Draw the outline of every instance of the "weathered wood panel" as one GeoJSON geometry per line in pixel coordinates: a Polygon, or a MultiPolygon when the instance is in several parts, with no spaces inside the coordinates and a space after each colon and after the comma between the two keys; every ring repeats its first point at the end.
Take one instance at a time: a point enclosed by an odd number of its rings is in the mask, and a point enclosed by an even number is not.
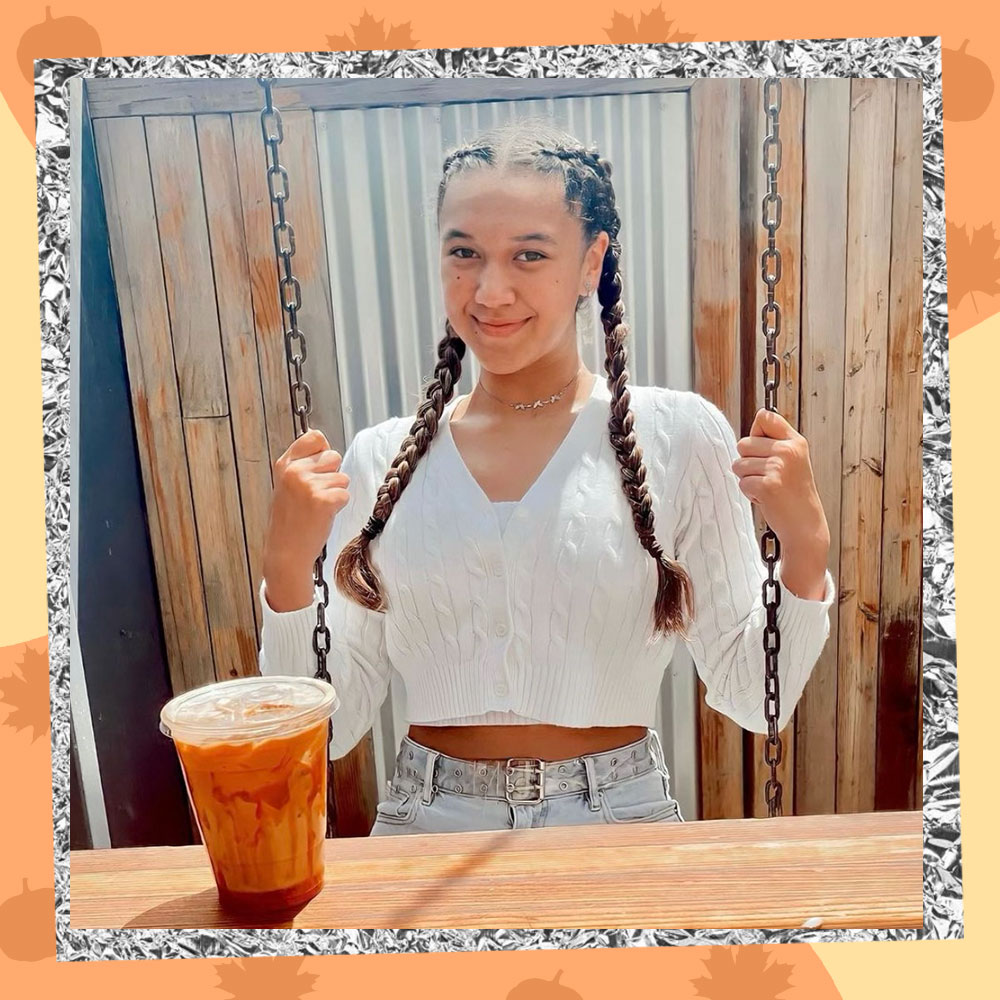
{"type": "Polygon", "coordinates": [[[882,552],[875,806],[880,809],[919,809],[923,794],[911,763],[920,755],[919,696],[921,668],[922,497],[921,478],[913,472],[920,469],[922,450],[922,110],[920,81],[902,79],[896,82],[895,155],[893,172],[892,241],[888,334],[882,552]]]}
{"type": "Polygon", "coordinates": [[[246,550],[230,423],[227,417],[185,419],[184,428],[191,473],[191,487],[198,527],[200,558],[204,580],[216,680],[259,674],[258,647],[249,580],[246,550]]]}
{"type": "Polygon", "coordinates": [[[870,811],[875,804],[876,701],[877,696],[882,523],[886,409],[886,355],[889,311],[888,292],[891,229],[893,141],[895,89],[876,79],[853,79],[852,84],[848,208],[847,281],[843,459],[841,569],[844,598],[841,607],[838,694],[838,811],[870,811]]]}
{"type": "Polygon", "coordinates": [[[109,231],[110,248],[122,322],[135,424],[139,445],[145,497],[172,686],[176,693],[214,680],[214,673],[178,390],[145,135],[142,120],[127,118],[94,122],[109,231]]]}
{"type": "MultiPolygon", "coordinates": [[[[220,303],[229,304],[216,286],[195,120],[185,116],[148,119],[146,128],[175,364],[177,372],[188,463],[216,679],[225,679],[257,672],[256,631],[248,568],[241,499],[236,474],[229,397],[220,327],[220,303]]],[[[207,172],[217,174],[214,163],[207,172]]],[[[222,274],[219,285],[229,277],[222,274]]]]}
{"type": "MultiPolygon", "coordinates": [[[[273,236],[273,223],[266,177],[268,161],[263,143],[259,113],[232,115],[232,124],[242,213],[244,242],[247,259],[249,288],[260,373],[262,402],[268,441],[268,455],[271,467],[295,437],[290,397],[289,379],[284,340],[284,323],[279,290],[279,280],[273,236]]],[[[297,266],[293,257],[293,274],[297,266]]]]}
{"type": "MultiPolygon", "coordinates": [[[[846,287],[847,197],[851,80],[829,79],[806,80],[803,175],[802,272],[800,395],[800,431],[810,444],[810,460],[817,489],[826,515],[831,541],[829,567],[840,592],[841,444],[843,434],[844,326],[846,287]]],[[[796,711],[796,814],[828,814],[836,811],[837,687],[839,600],[830,607],[830,634],[796,711]]]]}
{"type": "Polygon", "coordinates": [[[202,184],[193,117],[170,117],[150,118],[145,123],[162,263],[182,417],[222,416],[229,412],[202,184]]]}
{"type": "Polygon", "coordinates": [[[252,584],[263,576],[262,557],[270,506],[272,478],[260,377],[237,165],[230,117],[225,115],[205,115],[195,120],[210,238],[212,262],[228,394],[232,435],[249,570],[248,586],[253,604],[255,627],[259,631],[261,620],[258,588],[252,584]]]}
{"type": "MultiPolygon", "coordinates": [[[[739,425],[741,377],[740,346],[740,232],[738,207],[740,203],[740,113],[738,80],[699,80],[692,83],[692,334],[694,342],[694,389],[717,405],[735,427],[739,425]]],[[[698,691],[701,820],[744,815],[742,728],[705,705],[705,685],[699,680],[698,691]]]]}

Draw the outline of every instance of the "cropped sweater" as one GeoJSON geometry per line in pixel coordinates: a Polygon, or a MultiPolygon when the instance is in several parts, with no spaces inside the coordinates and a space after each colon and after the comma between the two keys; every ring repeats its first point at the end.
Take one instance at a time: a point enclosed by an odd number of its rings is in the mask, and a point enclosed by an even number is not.
{"type": "MultiPolygon", "coordinates": [[[[435,436],[369,552],[385,586],[386,612],[369,611],[344,597],[332,582],[335,557],[368,520],[378,488],[412,423],[412,417],[389,419],[357,432],[343,456],[341,470],[350,476],[350,500],[334,519],[323,572],[330,591],[325,617],[332,636],[326,664],[340,701],[333,718],[332,758],[347,755],[373,724],[395,671],[405,682],[407,720],[421,724],[514,717],[570,727],[653,725],[659,688],[679,637],[652,634],[658,567],[639,542],[607,429],[611,391],[598,376],[591,393],[549,461],[502,526],[496,509],[467,468],[450,432],[450,417],[460,397],[447,404],[435,436]]],[[[693,583],[694,613],[686,643],[706,690],[706,704],[750,731],[766,734],[763,581],[767,578],[747,500],[730,465],[738,457],[735,435],[719,408],[695,392],[629,385],[659,544],[686,568],[693,583]]],[[[836,590],[829,570],[822,600],[803,599],[782,586],[778,610],[781,728],[788,722],[829,634],[829,610],[836,590]]],[[[319,591],[310,606],[280,613],[269,607],[263,580],[260,673],[314,675],[316,665],[312,642],[319,591]]]]}

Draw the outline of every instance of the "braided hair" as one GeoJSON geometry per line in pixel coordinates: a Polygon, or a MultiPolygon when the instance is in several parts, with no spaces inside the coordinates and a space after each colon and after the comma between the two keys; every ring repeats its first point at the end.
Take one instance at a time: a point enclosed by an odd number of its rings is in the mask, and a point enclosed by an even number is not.
{"type": "MultiPolygon", "coordinates": [[[[586,247],[603,230],[611,238],[605,254],[597,293],[605,335],[607,383],[612,396],[607,426],[620,469],[622,488],[630,506],[634,526],[642,546],[657,563],[658,583],[653,611],[654,633],[684,632],[687,617],[693,616],[692,582],[683,567],[664,553],[655,536],[653,509],[640,447],[637,443],[628,387],[626,342],[629,331],[623,317],[620,232],[621,222],[615,203],[610,162],[569,135],[538,119],[519,120],[500,126],[470,144],[452,151],[445,159],[437,199],[438,218],[449,182],[460,170],[527,166],[545,174],[562,172],[568,209],[580,219],[586,247]]],[[[373,513],[359,534],[344,547],[336,563],[335,580],[342,593],[371,610],[384,611],[386,607],[382,583],[371,561],[370,543],[378,537],[420,458],[424,455],[438,429],[438,423],[460,377],[466,345],[446,319],[445,335],[438,345],[438,362],[412,425],[377,492],[373,513]]],[[[582,296],[577,303],[578,312],[588,300],[582,296]]]]}

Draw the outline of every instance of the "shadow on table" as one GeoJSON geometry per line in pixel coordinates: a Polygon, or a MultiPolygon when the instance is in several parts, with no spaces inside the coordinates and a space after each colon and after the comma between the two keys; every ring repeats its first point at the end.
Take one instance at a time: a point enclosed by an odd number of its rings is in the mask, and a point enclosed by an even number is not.
{"type": "Polygon", "coordinates": [[[294,926],[295,917],[308,903],[269,913],[266,919],[248,920],[245,916],[228,912],[220,906],[217,891],[214,888],[178,897],[145,910],[123,926],[124,928],[197,929],[208,927],[222,927],[243,929],[264,928],[289,928],[294,926]]]}
{"type": "MultiPolygon", "coordinates": [[[[428,909],[439,905],[453,891],[456,884],[462,886],[462,880],[473,875],[499,853],[511,846],[511,836],[525,831],[501,830],[472,850],[464,839],[461,848],[457,848],[454,863],[445,864],[433,880],[420,880],[411,887],[401,886],[404,891],[396,903],[384,899],[377,926],[399,928],[428,926],[424,923],[428,909]]],[[[446,833],[424,834],[396,834],[397,839],[409,837],[419,838],[433,837],[436,844],[442,845],[448,837],[464,838],[465,833],[446,833]]],[[[468,926],[473,929],[481,929],[481,922],[474,921],[468,926]]]]}
{"type": "MultiPolygon", "coordinates": [[[[453,859],[440,864],[433,879],[418,878],[409,884],[404,878],[396,885],[397,893],[383,893],[376,923],[362,926],[401,927],[421,926],[428,909],[438,906],[466,879],[488,864],[490,859],[510,848],[512,830],[498,831],[472,851],[463,838],[453,859]]],[[[249,922],[245,917],[222,909],[215,888],[180,896],[152,907],[138,914],[122,927],[128,928],[195,929],[214,927],[247,929],[260,928],[293,928],[298,915],[305,907],[322,900],[325,893],[337,893],[329,878],[319,896],[296,907],[270,913],[267,918],[249,922]]],[[[432,834],[402,834],[395,837],[431,838],[439,849],[448,837],[465,838],[463,834],[436,833],[432,834]]],[[[442,855],[438,849],[435,854],[439,859],[442,855]]]]}

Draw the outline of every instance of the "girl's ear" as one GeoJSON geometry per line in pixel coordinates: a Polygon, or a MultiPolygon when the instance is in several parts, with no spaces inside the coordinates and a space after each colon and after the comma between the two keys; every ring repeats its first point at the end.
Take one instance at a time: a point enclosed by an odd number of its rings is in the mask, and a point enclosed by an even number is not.
{"type": "Polygon", "coordinates": [[[586,254],[586,270],[594,275],[591,285],[595,286],[599,283],[603,268],[603,263],[610,240],[609,234],[603,229],[593,240],[586,254]]]}

